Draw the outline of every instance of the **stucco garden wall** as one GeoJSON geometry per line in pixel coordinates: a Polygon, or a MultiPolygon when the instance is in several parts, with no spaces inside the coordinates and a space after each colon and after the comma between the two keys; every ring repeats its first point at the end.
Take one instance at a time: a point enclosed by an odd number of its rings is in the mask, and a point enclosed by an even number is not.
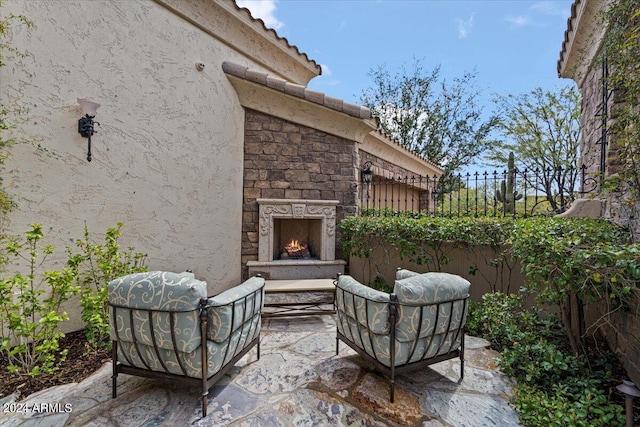
{"type": "MultiPolygon", "coordinates": [[[[32,29],[15,26],[8,41],[27,56],[9,62],[0,72],[0,94],[5,102],[28,109],[26,122],[17,128],[17,135],[33,143],[16,145],[2,179],[20,208],[11,214],[9,228],[12,233],[24,233],[30,223],[43,223],[47,243],[57,246],[57,262],[67,258],[63,248],[82,236],[85,222],[94,238],[100,240],[106,228],[124,222],[122,246],[133,246],[149,255],[149,268],[179,271],[192,268],[198,278],[208,281],[210,295],[230,287],[240,281],[244,112],[234,90],[221,68],[222,61],[251,62],[228,46],[154,1],[36,1],[6,0],[1,13],[23,14],[35,24],[32,29]],[[86,161],[87,139],[80,136],[77,121],[83,114],[75,99],[90,98],[101,104],[95,120],[101,123],[92,139],[93,162],[86,161]],[[206,68],[199,72],[194,65],[201,60],[206,68]]],[[[75,307],[68,307],[71,319],[80,319],[75,307]]],[[[67,329],[76,329],[82,325],[75,320],[67,329]]]]}
{"type": "MultiPolygon", "coordinates": [[[[497,268],[491,264],[491,260],[499,257],[501,250],[482,246],[470,248],[459,248],[451,244],[444,244],[442,250],[452,261],[442,266],[442,271],[463,277],[471,282],[471,299],[478,302],[485,293],[497,291],[507,293],[517,293],[524,282],[519,263],[512,260],[497,268]]],[[[426,265],[418,265],[400,257],[397,251],[389,247],[380,246],[374,249],[369,259],[351,256],[349,260],[349,274],[362,283],[372,283],[379,275],[388,285],[393,286],[396,268],[404,268],[414,271],[421,272],[434,271],[433,267],[426,265]]]]}

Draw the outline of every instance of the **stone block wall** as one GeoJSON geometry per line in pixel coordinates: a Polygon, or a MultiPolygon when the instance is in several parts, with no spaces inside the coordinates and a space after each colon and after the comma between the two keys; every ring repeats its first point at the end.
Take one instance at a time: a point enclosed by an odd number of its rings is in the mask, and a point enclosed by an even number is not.
{"type": "MultiPolygon", "coordinates": [[[[602,67],[595,63],[585,78],[580,88],[582,96],[582,113],[581,120],[582,136],[580,148],[582,161],[587,167],[588,176],[599,181],[602,130],[603,126],[601,114],[603,100],[602,67]]],[[[640,306],[636,305],[629,312],[614,313],[606,317],[601,310],[602,306],[589,307],[594,319],[607,318],[607,323],[600,329],[612,350],[617,354],[632,381],[640,385],[640,306]]],[[[633,230],[637,238],[640,234],[640,219],[634,212],[640,211],[640,202],[631,203],[627,198],[627,191],[600,193],[599,196],[606,198],[604,217],[633,230]]],[[[625,166],[620,159],[620,150],[613,134],[609,131],[607,138],[605,168],[605,176],[610,177],[620,172],[625,166]]],[[[616,118],[617,108],[621,107],[616,101],[615,92],[611,92],[608,98],[606,127],[610,129],[616,118]]],[[[585,185],[587,191],[590,185],[585,185]]],[[[593,194],[598,194],[598,189],[593,194]]]]}
{"type": "Polygon", "coordinates": [[[598,319],[608,319],[608,321],[600,330],[605,337],[611,350],[616,354],[623,365],[629,377],[635,384],[640,385],[640,323],[639,318],[640,314],[640,304],[637,304],[626,312],[619,312],[613,313],[609,316],[603,317],[602,309],[602,305],[590,308],[597,314],[598,319]]]}
{"type": "MultiPolygon", "coordinates": [[[[242,234],[242,267],[243,277],[247,276],[246,262],[258,260],[258,228],[259,220],[257,198],[293,199],[339,200],[336,212],[336,225],[345,217],[357,213],[357,179],[358,168],[356,143],[333,135],[259,112],[247,109],[245,113],[244,181],[242,234]]],[[[336,259],[343,259],[340,241],[340,232],[338,228],[336,238],[336,259]]]]}

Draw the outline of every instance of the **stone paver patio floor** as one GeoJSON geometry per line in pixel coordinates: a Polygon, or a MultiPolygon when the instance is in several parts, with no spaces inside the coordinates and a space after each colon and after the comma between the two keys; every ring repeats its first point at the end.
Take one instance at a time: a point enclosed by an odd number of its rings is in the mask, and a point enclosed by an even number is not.
{"type": "MultiPolygon", "coordinates": [[[[70,404],[71,413],[0,413],[0,425],[5,426],[211,426],[419,426],[426,427],[449,426],[519,426],[517,414],[507,403],[512,391],[512,384],[509,378],[497,369],[494,359],[498,354],[488,349],[486,341],[467,336],[466,348],[465,379],[459,383],[459,359],[442,362],[420,370],[402,375],[396,381],[396,403],[388,401],[389,384],[387,379],[374,371],[352,350],[341,342],[339,356],[335,355],[335,323],[332,315],[264,319],[261,337],[261,358],[256,362],[256,350],[252,350],[218,383],[209,391],[208,416],[202,419],[198,391],[183,385],[172,385],[153,380],[121,374],[118,379],[118,397],[111,400],[111,363],[107,364],[83,382],[54,387],[29,396],[24,403],[70,404]]],[[[0,401],[4,409],[16,397],[10,396],[0,401]]]]}

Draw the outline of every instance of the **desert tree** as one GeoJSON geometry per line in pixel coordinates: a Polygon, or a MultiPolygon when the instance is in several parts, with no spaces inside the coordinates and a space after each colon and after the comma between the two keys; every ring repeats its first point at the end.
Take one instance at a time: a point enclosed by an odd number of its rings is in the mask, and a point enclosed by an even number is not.
{"type": "Polygon", "coordinates": [[[384,64],[370,70],[368,75],[372,80],[371,86],[363,91],[360,100],[361,104],[370,108],[373,114],[378,117],[380,130],[390,136],[415,153],[440,166],[445,170],[445,177],[451,176],[462,168],[473,163],[488,148],[490,131],[498,124],[495,116],[484,117],[479,102],[480,92],[475,85],[476,72],[467,72],[448,81],[440,76],[440,65],[428,71],[420,60],[415,59],[410,69],[405,65],[394,75],[384,64]]]}
{"type": "Polygon", "coordinates": [[[580,138],[580,117],[581,101],[580,94],[574,86],[567,86],[554,90],[548,90],[538,87],[527,93],[519,94],[495,95],[494,100],[499,118],[497,132],[499,136],[492,146],[488,158],[496,166],[507,165],[509,153],[513,151],[519,179],[526,180],[526,186],[542,193],[554,212],[561,212],[568,203],[576,198],[577,184],[580,174],[580,169],[578,165],[580,138]]]}

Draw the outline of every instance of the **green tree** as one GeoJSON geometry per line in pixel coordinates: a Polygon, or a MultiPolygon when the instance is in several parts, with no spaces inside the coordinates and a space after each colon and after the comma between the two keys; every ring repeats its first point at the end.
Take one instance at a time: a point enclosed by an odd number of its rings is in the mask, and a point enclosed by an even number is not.
{"type": "Polygon", "coordinates": [[[509,153],[514,153],[521,182],[525,177],[527,187],[541,192],[549,203],[553,211],[561,211],[567,203],[575,199],[576,186],[580,171],[576,164],[579,157],[581,97],[576,87],[566,86],[557,91],[545,90],[539,87],[528,93],[516,95],[494,96],[500,118],[498,129],[502,137],[492,148],[488,157],[498,165],[507,165],[509,153]]]}
{"type": "Polygon", "coordinates": [[[446,176],[450,176],[464,166],[472,164],[487,148],[489,143],[488,136],[497,123],[496,117],[483,118],[482,109],[478,104],[479,91],[475,87],[475,73],[466,73],[450,82],[440,78],[440,66],[428,72],[419,60],[414,60],[412,69],[402,66],[401,71],[394,75],[383,65],[369,71],[369,75],[373,80],[372,85],[361,94],[360,102],[371,109],[372,113],[379,118],[379,129],[411,150],[443,168],[446,176]]]}

